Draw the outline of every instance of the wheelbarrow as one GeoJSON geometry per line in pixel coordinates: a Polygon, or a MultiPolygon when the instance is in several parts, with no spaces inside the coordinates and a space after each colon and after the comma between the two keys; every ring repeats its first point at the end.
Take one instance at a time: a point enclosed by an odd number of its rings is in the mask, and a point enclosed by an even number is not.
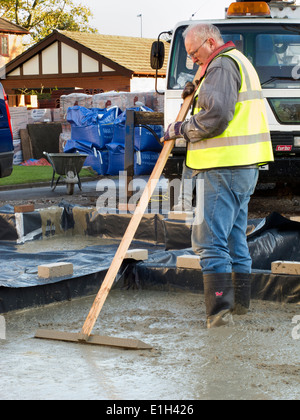
{"type": "Polygon", "coordinates": [[[63,176],[65,178],[65,182],[67,186],[67,191],[70,196],[74,193],[74,185],[77,184],[82,191],[81,182],[79,174],[88,155],[87,154],[73,153],[50,153],[44,152],[43,154],[46,156],[53,169],[53,174],[51,184],[51,188],[53,192],[63,176]],[[58,178],[55,183],[55,175],[58,174],[58,178]]]}

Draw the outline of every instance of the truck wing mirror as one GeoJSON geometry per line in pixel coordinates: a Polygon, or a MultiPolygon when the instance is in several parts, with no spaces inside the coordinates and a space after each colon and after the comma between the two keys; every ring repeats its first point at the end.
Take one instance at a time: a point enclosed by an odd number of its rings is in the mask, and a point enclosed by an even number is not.
{"type": "Polygon", "coordinates": [[[150,60],[151,68],[157,70],[162,68],[164,63],[165,55],[165,50],[164,43],[161,41],[156,41],[152,43],[151,54],[150,60]]]}

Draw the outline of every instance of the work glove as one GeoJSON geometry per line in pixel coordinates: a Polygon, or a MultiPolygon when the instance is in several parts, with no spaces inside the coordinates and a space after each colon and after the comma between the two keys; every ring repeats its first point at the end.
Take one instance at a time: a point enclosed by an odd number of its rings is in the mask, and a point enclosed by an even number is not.
{"type": "Polygon", "coordinates": [[[187,99],[185,98],[192,94],[193,94],[199,83],[198,79],[196,82],[195,80],[195,84],[191,82],[187,82],[181,95],[182,99],[187,99]]]}
{"type": "Polygon", "coordinates": [[[181,131],[182,122],[176,122],[169,125],[166,132],[165,132],[164,136],[161,141],[163,142],[165,141],[172,140],[178,138],[182,136],[181,131]]]}

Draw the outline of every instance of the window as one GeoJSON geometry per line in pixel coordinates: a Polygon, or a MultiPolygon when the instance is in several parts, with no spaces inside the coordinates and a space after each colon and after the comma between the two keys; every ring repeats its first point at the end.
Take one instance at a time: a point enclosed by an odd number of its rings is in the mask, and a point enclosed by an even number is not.
{"type": "Polygon", "coordinates": [[[197,70],[198,66],[191,61],[188,57],[185,48],[183,37],[182,35],[186,27],[182,27],[177,30],[174,38],[169,77],[168,84],[168,89],[183,89],[187,81],[193,81],[195,75],[197,70]]]}
{"type": "Polygon", "coordinates": [[[1,35],[0,38],[0,54],[3,56],[9,56],[9,51],[8,36],[4,35],[1,35]]]}
{"type": "MultiPolygon", "coordinates": [[[[300,24],[284,25],[274,22],[269,25],[265,24],[241,23],[236,24],[226,23],[217,25],[221,31],[225,42],[233,41],[238,49],[243,52],[254,65],[260,78],[261,83],[264,88],[287,89],[300,89],[300,24]]],[[[182,89],[187,81],[193,80],[195,74],[198,66],[196,65],[192,66],[187,58],[182,33],[186,27],[179,27],[174,35],[168,82],[168,89],[182,89]]]]}

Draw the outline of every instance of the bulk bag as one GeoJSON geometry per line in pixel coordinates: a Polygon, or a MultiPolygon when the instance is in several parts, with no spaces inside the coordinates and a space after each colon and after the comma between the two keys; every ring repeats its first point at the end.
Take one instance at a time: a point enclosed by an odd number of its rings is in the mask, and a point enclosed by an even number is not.
{"type": "Polygon", "coordinates": [[[98,175],[106,175],[108,171],[108,161],[109,159],[108,154],[109,154],[107,150],[99,150],[95,148],[93,150],[94,153],[89,155],[85,161],[84,166],[88,166],[92,167],[93,170],[97,172],[98,175]]]}
{"type": "MultiPolygon", "coordinates": [[[[151,174],[159,156],[159,152],[144,151],[146,152],[135,151],[134,158],[134,174],[139,176],[144,175],[149,175],[151,174]]],[[[125,148],[121,145],[116,143],[112,143],[107,146],[109,154],[107,174],[113,176],[119,175],[119,171],[124,171],[124,166],[125,148]]]]}
{"type": "Polygon", "coordinates": [[[107,174],[112,176],[115,175],[119,175],[119,171],[124,171],[124,162],[125,150],[123,145],[116,143],[111,143],[106,146],[109,154],[108,165],[107,174]]]}
{"type": "Polygon", "coordinates": [[[157,152],[146,151],[142,152],[138,150],[135,154],[134,170],[134,174],[137,175],[150,175],[152,172],[157,161],[159,157],[159,153],[157,152]]]}
{"type": "Polygon", "coordinates": [[[114,126],[114,122],[117,117],[122,113],[121,109],[117,107],[113,107],[108,109],[105,112],[98,115],[98,123],[100,135],[100,148],[103,149],[105,148],[106,144],[111,143],[113,138],[114,126]]]}
{"type": "Polygon", "coordinates": [[[84,163],[84,166],[91,166],[94,171],[101,175],[106,175],[108,166],[108,150],[101,151],[95,147],[90,143],[86,141],[82,141],[68,140],[64,149],[64,153],[74,153],[78,152],[84,154],[88,154],[88,156],[84,163]]]}
{"type": "Polygon", "coordinates": [[[90,125],[92,126],[81,127],[75,126],[71,128],[71,136],[72,140],[79,141],[84,141],[88,142],[94,146],[95,146],[100,149],[101,141],[100,136],[99,129],[98,125],[90,125]]]}
{"type": "Polygon", "coordinates": [[[98,109],[94,108],[90,109],[78,106],[68,108],[67,116],[67,120],[71,125],[71,136],[72,140],[79,141],[86,141],[92,143],[95,147],[101,148],[101,142],[98,121],[99,115],[105,114],[106,110],[98,109]]]}
{"type": "Polygon", "coordinates": [[[90,154],[92,153],[93,145],[90,143],[86,141],[78,141],[71,139],[66,142],[66,144],[64,148],[64,153],[75,153],[78,151],[79,153],[86,154],[90,154]]]}
{"type": "Polygon", "coordinates": [[[92,125],[97,125],[98,121],[98,116],[104,114],[106,111],[106,109],[102,109],[94,108],[88,109],[84,107],[79,106],[75,106],[73,107],[69,107],[67,113],[66,119],[70,123],[72,127],[84,127],[92,125]]]}
{"type": "MultiPolygon", "coordinates": [[[[134,144],[136,150],[143,151],[154,151],[161,152],[162,146],[158,141],[163,135],[163,127],[155,125],[149,125],[149,127],[156,135],[158,139],[153,135],[151,131],[144,127],[135,127],[134,144]]],[[[112,142],[121,144],[125,146],[125,139],[126,129],[125,127],[127,114],[127,110],[141,111],[150,112],[154,111],[144,106],[142,107],[137,107],[129,108],[119,115],[116,119],[114,123],[114,131],[113,138],[112,142]]]]}

